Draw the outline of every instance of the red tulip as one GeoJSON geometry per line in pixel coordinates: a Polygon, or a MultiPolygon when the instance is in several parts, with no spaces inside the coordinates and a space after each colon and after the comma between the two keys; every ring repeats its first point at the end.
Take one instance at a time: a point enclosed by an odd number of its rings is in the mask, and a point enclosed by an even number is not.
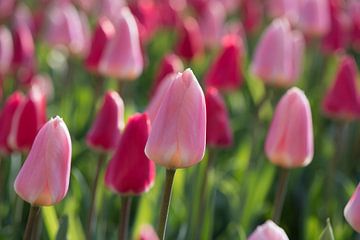
{"type": "Polygon", "coordinates": [[[105,151],[109,151],[114,150],[120,138],[120,132],[124,126],[124,106],[123,101],[117,92],[113,91],[108,91],[105,95],[102,105],[96,118],[90,130],[86,137],[87,144],[91,147],[105,151]]]}
{"type": "Polygon", "coordinates": [[[199,26],[196,20],[190,17],[189,17],[184,20],[182,28],[180,30],[180,37],[176,47],[178,55],[186,59],[186,60],[190,60],[199,55],[202,54],[203,50],[203,42],[199,27],[199,26]]]}
{"type": "Polygon", "coordinates": [[[232,131],[231,129],[227,111],[226,106],[219,92],[214,88],[208,88],[205,94],[206,109],[207,123],[206,136],[208,145],[223,147],[227,147],[231,145],[233,140],[232,131]]]}
{"type": "Polygon", "coordinates": [[[233,36],[229,35],[224,38],[222,44],[222,49],[221,51],[210,68],[205,78],[205,82],[208,87],[211,86],[223,90],[234,90],[240,86],[242,82],[241,67],[241,60],[243,52],[243,47],[241,39],[233,35],[233,36]]]}
{"type": "Polygon", "coordinates": [[[146,115],[147,114],[136,114],[130,118],[125,129],[115,152],[110,161],[105,174],[105,184],[113,191],[123,195],[137,195],[147,191],[152,187],[155,179],[155,165],[152,161],[148,159],[144,152],[145,145],[150,131],[150,124],[146,115]]]}

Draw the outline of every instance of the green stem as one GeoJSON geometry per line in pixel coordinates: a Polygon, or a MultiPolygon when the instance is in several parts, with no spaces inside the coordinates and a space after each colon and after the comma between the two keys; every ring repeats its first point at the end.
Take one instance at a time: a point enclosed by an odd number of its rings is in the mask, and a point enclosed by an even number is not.
{"type": "Polygon", "coordinates": [[[130,214],[131,207],[131,203],[132,197],[130,196],[123,196],[121,200],[121,211],[120,215],[119,234],[118,239],[121,240],[126,240],[128,237],[128,229],[130,214]]]}
{"type": "Polygon", "coordinates": [[[287,184],[289,175],[289,170],[284,168],[280,168],[280,176],[275,197],[274,208],[272,218],[275,223],[279,223],[280,221],[282,211],[285,197],[286,193],[287,184]]]}
{"type": "Polygon", "coordinates": [[[198,239],[201,234],[203,226],[204,220],[205,210],[207,209],[206,192],[207,194],[208,182],[209,174],[212,168],[213,164],[213,154],[214,152],[210,149],[209,148],[208,158],[206,163],[205,170],[202,180],[200,188],[200,195],[198,209],[197,222],[195,230],[195,238],[193,239],[198,239]]]}
{"type": "Polygon", "coordinates": [[[100,172],[103,164],[106,158],[106,153],[100,153],[98,161],[95,176],[92,187],[91,196],[90,207],[87,224],[87,235],[86,233],[87,239],[91,239],[91,237],[93,230],[93,217],[95,209],[95,202],[97,189],[99,178],[100,172]]]}
{"type": "Polygon", "coordinates": [[[32,233],[35,231],[36,231],[37,221],[38,223],[40,212],[40,207],[36,206],[31,206],[29,214],[27,223],[24,234],[23,239],[26,240],[31,240],[33,235],[34,236],[37,235],[32,233]]]}
{"type": "Polygon", "coordinates": [[[161,240],[165,239],[166,225],[167,224],[168,212],[171,198],[172,188],[174,177],[176,170],[174,169],[166,169],[166,174],[164,190],[161,206],[159,222],[158,227],[158,235],[161,240]]]}

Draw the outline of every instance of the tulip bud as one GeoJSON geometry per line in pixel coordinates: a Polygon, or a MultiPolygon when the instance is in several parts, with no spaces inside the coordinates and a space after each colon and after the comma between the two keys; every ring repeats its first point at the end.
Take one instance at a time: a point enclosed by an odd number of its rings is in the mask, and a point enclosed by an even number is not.
{"type": "Polygon", "coordinates": [[[18,4],[15,10],[13,18],[14,26],[23,25],[23,24],[28,26],[27,27],[32,31],[30,32],[34,33],[35,27],[35,26],[33,18],[31,11],[27,5],[23,3],[19,3],[21,4],[18,4]]]}
{"type": "Polygon", "coordinates": [[[323,109],[325,113],[331,116],[338,118],[351,120],[352,119],[360,117],[360,98],[357,91],[357,86],[356,82],[357,76],[357,68],[355,60],[349,56],[342,57],[334,83],[326,95],[323,102],[323,109]]]}
{"type": "Polygon", "coordinates": [[[214,88],[209,88],[206,90],[205,97],[206,106],[207,126],[206,132],[207,144],[210,145],[224,147],[230,146],[232,144],[233,138],[229,120],[227,111],[226,106],[219,92],[214,88]]]}
{"type": "Polygon", "coordinates": [[[8,137],[10,133],[11,124],[15,113],[18,108],[24,100],[24,98],[23,94],[17,91],[10,95],[4,104],[3,108],[0,115],[0,150],[4,153],[11,153],[13,149],[9,146],[8,141],[8,137]]]}
{"type": "Polygon", "coordinates": [[[210,67],[205,79],[205,82],[208,87],[211,86],[223,90],[234,90],[239,87],[242,83],[241,66],[241,59],[243,51],[244,51],[241,39],[233,35],[225,36],[222,43],[222,49],[220,53],[215,60],[211,67],[210,67]]]}
{"type": "Polygon", "coordinates": [[[104,151],[110,151],[115,149],[120,138],[120,132],[124,127],[124,105],[123,101],[117,92],[113,91],[108,91],[105,95],[102,105],[96,118],[89,132],[86,137],[87,144],[91,147],[96,149],[100,149],[104,151]]]}
{"type": "Polygon", "coordinates": [[[152,93],[155,93],[160,84],[165,78],[168,74],[175,73],[179,72],[183,70],[183,64],[181,60],[177,55],[173,54],[167,54],[163,59],[158,70],[155,80],[153,88],[152,93]]]}
{"type": "Polygon", "coordinates": [[[141,225],[140,233],[138,239],[139,240],[159,240],[159,238],[156,232],[152,226],[150,225],[143,225],[142,227],[141,225]]]}
{"type": "Polygon", "coordinates": [[[91,45],[90,50],[86,59],[85,62],[86,67],[91,71],[96,72],[98,72],[99,64],[106,45],[109,41],[114,35],[115,33],[115,29],[111,21],[105,17],[101,17],[98,21],[97,25],[94,32],[91,45]]]}
{"type": "Polygon", "coordinates": [[[105,174],[105,183],[109,188],[118,193],[124,195],[137,195],[147,191],[152,187],[155,179],[155,165],[152,161],[148,159],[144,152],[145,145],[150,131],[150,125],[146,114],[134,114],[129,120],[114,154],[110,161],[105,174]]]}
{"type": "Polygon", "coordinates": [[[304,93],[300,89],[293,87],[287,91],[278,104],[275,111],[266,140],[265,147],[265,151],[267,156],[272,163],[279,165],[285,168],[294,168],[308,165],[311,161],[313,156],[313,132],[311,111],[309,103],[304,93]]]}
{"type": "Polygon", "coordinates": [[[251,68],[252,73],[259,77],[268,84],[283,87],[288,87],[293,85],[298,79],[301,72],[301,66],[304,48],[304,41],[303,37],[299,32],[290,30],[289,22],[285,19],[275,19],[266,30],[257,46],[251,68]]]}
{"type": "Polygon", "coordinates": [[[167,168],[184,168],[192,166],[202,160],[205,150],[206,128],[206,109],[204,95],[202,90],[196,78],[191,70],[187,69],[183,73],[179,73],[173,76],[170,80],[168,88],[164,93],[163,99],[152,124],[152,128],[145,150],[147,156],[156,163],[167,168]]]}
{"type": "Polygon", "coordinates": [[[125,7],[120,10],[119,16],[115,23],[115,34],[107,44],[101,59],[99,72],[108,76],[119,78],[123,80],[134,80],[143,72],[143,60],[138,29],[135,18],[127,7],[125,7]]]}
{"type": "Polygon", "coordinates": [[[351,225],[354,230],[360,233],[360,217],[359,213],[360,209],[360,183],[351,197],[349,201],[346,205],[344,211],[344,215],[347,222],[351,225]]]}
{"type": "Polygon", "coordinates": [[[296,24],[298,22],[300,6],[300,1],[288,0],[270,0],[269,4],[269,8],[270,14],[273,17],[284,17],[288,19],[292,24],[296,24]]]}
{"type": "Polygon", "coordinates": [[[289,239],[285,231],[280,227],[276,225],[273,221],[269,220],[263,224],[257,227],[255,231],[249,236],[248,240],[287,240],[289,239]]]}
{"type": "Polygon", "coordinates": [[[11,64],[12,62],[14,51],[13,46],[13,42],[11,34],[9,30],[4,26],[0,26],[0,75],[3,75],[7,73],[10,69],[11,64]]]}
{"type": "Polygon", "coordinates": [[[241,8],[242,12],[243,20],[244,27],[247,33],[252,33],[254,32],[260,27],[263,20],[264,11],[263,4],[261,1],[257,0],[243,0],[241,4],[241,8]]]}
{"type": "Polygon", "coordinates": [[[32,66],[34,61],[34,43],[31,31],[30,30],[27,25],[23,24],[19,25],[17,25],[13,31],[13,40],[14,52],[13,56],[12,63],[15,68],[17,68],[21,66],[32,66]]]}
{"type": "Polygon", "coordinates": [[[29,154],[15,180],[14,187],[16,192],[23,200],[28,202],[33,205],[42,206],[54,205],[62,200],[65,196],[68,190],[70,176],[71,154],[71,140],[69,132],[63,120],[60,117],[56,117],[48,121],[40,130],[36,137],[29,154]]]}
{"type": "Polygon", "coordinates": [[[28,95],[25,99],[19,106],[16,110],[14,114],[8,139],[8,143],[11,148],[19,150],[28,150],[32,145],[37,133],[42,126],[46,121],[46,101],[45,97],[38,87],[33,86],[28,95]]]}
{"type": "Polygon", "coordinates": [[[199,27],[199,26],[196,20],[190,17],[188,17],[188,18],[184,20],[182,28],[180,30],[180,39],[178,43],[177,44],[177,54],[187,60],[190,60],[201,54],[203,51],[203,42],[199,27]]]}
{"type": "Polygon", "coordinates": [[[353,47],[358,51],[359,51],[360,47],[360,1],[356,0],[350,0],[347,5],[348,9],[348,15],[350,18],[350,39],[353,47]]]}
{"type": "Polygon", "coordinates": [[[316,37],[325,35],[329,31],[330,27],[330,13],[328,4],[328,0],[303,0],[300,5],[299,16],[299,20],[298,24],[300,28],[307,35],[314,36],[316,37]]]}
{"type": "Polygon", "coordinates": [[[3,20],[8,17],[12,15],[15,5],[16,0],[8,0],[4,1],[0,1],[0,19],[3,20]]]}

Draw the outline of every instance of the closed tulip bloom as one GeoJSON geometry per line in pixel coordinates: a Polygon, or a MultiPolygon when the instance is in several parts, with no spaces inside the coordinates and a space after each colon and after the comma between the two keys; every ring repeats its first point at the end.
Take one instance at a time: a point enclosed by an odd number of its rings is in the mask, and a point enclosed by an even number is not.
{"type": "Polygon", "coordinates": [[[137,239],[140,240],[159,240],[159,238],[156,232],[152,226],[150,225],[143,225],[142,227],[141,225],[140,233],[137,239]]]}
{"type": "Polygon", "coordinates": [[[15,27],[13,31],[13,42],[14,52],[13,56],[12,63],[15,68],[17,68],[21,66],[32,66],[34,61],[34,42],[31,31],[29,28],[26,24],[22,24],[15,26],[15,27]]]}
{"type": "Polygon", "coordinates": [[[4,19],[12,15],[15,5],[16,0],[7,0],[5,1],[0,1],[0,19],[4,19]]]}
{"type": "Polygon", "coordinates": [[[167,56],[166,54],[160,64],[157,74],[156,73],[154,85],[152,90],[152,94],[154,94],[157,90],[159,86],[168,74],[175,73],[182,71],[183,71],[183,64],[180,58],[175,54],[168,54],[167,56]]]}
{"type": "Polygon", "coordinates": [[[360,233],[360,214],[359,216],[360,208],[360,183],[351,197],[349,201],[345,207],[344,211],[344,215],[346,220],[351,226],[354,230],[360,233]]]}
{"type": "Polygon", "coordinates": [[[86,137],[87,144],[91,147],[97,149],[105,151],[109,151],[114,150],[120,138],[120,132],[124,126],[124,105],[123,101],[117,92],[113,91],[108,91],[105,95],[102,105],[93,124],[86,137]]]}
{"type": "Polygon", "coordinates": [[[129,120],[124,131],[116,150],[115,153],[111,159],[105,173],[105,182],[106,186],[113,190],[113,191],[123,195],[138,195],[149,190],[153,185],[155,178],[155,163],[148,159],[144,152],[145,145],[150,131],[150,124],[146,115],[147,114],[134,114],[129,120]]]}
{"type": "Polygon", "coordinates": [[[15,180],[14,187],[16,192],[24,201],[28,202],[32,205],[43,206],[53,205],[59,202],[65,197],[68,190],[70,176],[71,158],[71,154],[72,148],[70,135],[66,125],[60,117],[55,117],[48,121],[40,130],[36,137],[29,154],[15,180]]]}
{"type": "Polygon", "coordinates": [[[257,227],[255,231],[249,236],[248,240],[287,240],[289,239],[285,231],[280,227],[270,220],[268,220],[263,224],[257,227]]]}
{"type": "Polygon", "coordinates": [[[0,26],[0,74],[3,75],[7,73],[10,69],[10,67],[12,62],[14,50],[13,47],[13,42],[11,34],[9,30],[4,26],[0,26]]]}
{"type": "Polygon", "coordinates": [[[98,72],[99,64],[106,45],[109,41],[114,35],[115,33],[115,29],[112,23],[109,19],[105,17],[104,17],[99,18],[99,19],[93,35],[92,40],[91,46],[87,57],[85,61],[85,64],[88,70],[95,72],[98,72]]]}
{"type": "Polygon", "coordinates": [[[100,73],[101,73],[107,76],[118,78],[124,80],[133,80],[140,76],[143,70],[143,60],[138,29],[135,18],[127,7],[123,7],[120,12],[118,19],[114,22],[115,28],[115,34],[108,43],[105,49],[100,62],[100,73]]]}
{"type": "Polygon", "coordinates": [[[266,138],[265,149],[266,154],[270,161],[275,164],[285,168],[292,168],[306,166],[311,162],[313,155],[313,132],[311,111],[309,103],[304,93],[300,89],[293,87],[286,92],[276,107],[274,115],[266,138]]]}
{"type": "Polygon", "coordinates": [[[207,126],[206,132],[207,144],[216,147],[227,147],[231,145],[233,140],[232,130],[231,129],[228,115],[225,103],[216,88],[209,88],[206,90],[205,97],[206,106],[207,126]]]}
{"type": "Polygon", "coordinates": [[[173,76],[166,91],[158,111],[152,124],[152,129],[146,145],[145,152],[148,157],[156,163],[167,168],[185,168],[196,164],[202,160],[205,151],[206,129],[206,109],[204,95],[202,90],[196,78],[191,70],[187,69],[183,73],[179,73],[173,76]]]}
{"type": "Polygon", "coordinates": [[[11,128],[8,139],[8,144],[13,148],[17,150],[28,150],[32,145],[37,133],[46,121],[46,98],[37,86],[33,86],[28,95],[16,110],[12,121],[11,128]]]}
{"type": "Polygon", "coordinates": [[[269,7],[270,15],[274,17],[283,17],[287,18],[290,22],[294,24],[297,23],[299,16],[300,5],[301,1],[295,0],[271,0],[269,3],[269,7]]]}
{"type": "Polygon", "coordinates": [[[360,118],[360,100],[357,89],[357,68],[355,60],[350,56],[344,56],[341,60],[340,64],[338,68],[337,74],[333,84],[326,95],[323,102],[323,108],[324,112],[330,116],[338,118],[350,120],[356,118],[360,118]]]}
{"type": "Polygon", "coordinates": [[[300,5],[299,16],[299,20],[298,24],[300,28],[306,35],[318,37],[319,36],[324,36],[330,29],[330,12],[328,4],[328,0],[303,0],[300,5]]]}
{"type": "Polygon", "coordinates": [[[35,27],[35,25],[33,17],[31,11],[27,5],[23,3],[19,3],[21,4],[18,4],[15,10],[13,18],[13,23],[15,26],[24,24],[28,26],[32,33],[34,33],[35,27]]]}
{"type": "Polygon", "coordinates": [[[263,7],[263,3],[259,0],[243,0],[241,3],[242,17],[242,21],[245,29],[247,33],[252,33],[256,31],[260,27],[263,20],[264,11],[263,7]]]}
{"type": "Polygon", "coordinates": [[[282,87],[288,87],[293,85],[298,79],[302,69],[301,65],[303,57],[304,45],[304,41],[303,37],[299,32],[290,30],[289,22],[285,19],[275,19],[272,23],[266,30],[262,36],[257,46],[251,67],[251,72],[263,80],[266,84],[282,87]]]}
{"type": "Polygon", "coordinates": [[[211,66],[205,78],[205,82],[207,87],[211,86],[223,90],[234,90],[238,88],[242,83],[241,64],[241,60],[244,49],[243,48],[242,40],[238,37],[234,35],[229,35],[224,38],[222,44],[222,48],[219,54],[216,58],[214,62],[211,66]]]}
{"type": "Polygon", "coordinates": [[[10,132],[11,124],[12,123],[15,112],[17,109],[21,104],[24,99],[24,97],[22,93],[17,91],[10,95],[4,104],[3,108],[0,115],[0,150],[4,153],[11,153],[13,149],[9,146],[8,141],[8,137],[10,132]]]}
{"type": "Polygon", "coordinates": [[[203,41],[200,30],[199,26],[196,20],[190,17],[189,17],[184,20],[179,34],[180,38],[177,44],[177,54],[187,60],[190,60],[203,53],[203,41]]]}

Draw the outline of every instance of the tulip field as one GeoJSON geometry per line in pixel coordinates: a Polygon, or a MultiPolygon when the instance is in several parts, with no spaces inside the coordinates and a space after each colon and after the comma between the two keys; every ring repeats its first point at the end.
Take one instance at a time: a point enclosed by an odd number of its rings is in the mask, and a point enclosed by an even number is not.
{"type": "Polygon", "coordinates": [[[360,0],[0,0],[0,240],[16,239],[33,240],[86,240],[114,239],[157,240],[161,239],[188,240],[228,239],[253,240],[360,240],[360,97],[359,80],[360,54],[360,0]]]}

